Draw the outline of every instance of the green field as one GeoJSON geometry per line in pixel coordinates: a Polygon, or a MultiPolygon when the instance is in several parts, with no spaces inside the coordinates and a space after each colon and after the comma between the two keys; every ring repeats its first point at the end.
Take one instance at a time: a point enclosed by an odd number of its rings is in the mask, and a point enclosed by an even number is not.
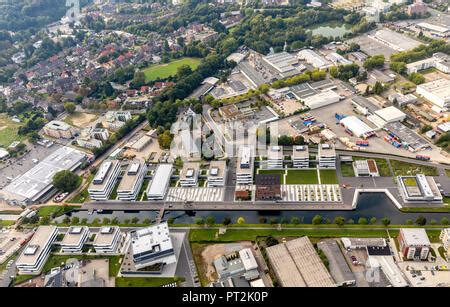
{"type": "Polygon", "coordinates": [[[124,277],[119,277],[121,278],[116,278],[116,287],[158,287],[169,284],[175,282],[180,282],[181,278],[176,278],[178,277],[173,278],[153,277],[132,277],[128,278],[124,277]]]}
{"type": "Polygon", "coordinates": [[[0,227],[7,227],[15,224],[15,221],[7,220],[0,220],[0,227]]]}
{"type": "Polygon", "coordinates": [[[337,176],[336,170],[332,169],[328,170],[320,170],[320,174],[321,184],[338,184],[339,182],[337,176]]]}
{"type": "Polygon", "coordinates": [[[427,166],[416,164],[408,163],[395,160],[391,160],[390,162],[392,167],[395,174],[395,176],[403,176],[412,175],[423,174],[429,176],[438,176],[439,174],[437,168],[429,166],[427,166]]]}
{"type": "Polygon", "coordinates": [[[6,114],[0,114],[0,147],[4,147],[5,148],[9,146],[12,142],[17,141],[21,141],[24,139],[23,136],[19,136],[18,134],[18,130],[21,125],[20,123],[16,123],[10,120],[6,114]]]}
{"type": "Polygon", "coordinates": [[[163,79],[167,78],[176,74],[178,68],[183,65],[189,65],[194,71],[199,65],[201,60],[197,58],[184,58],[176,60],[169,62],[171,63],[152,65],[147,68],[143,70],[147,82],[156,80],[157,78],[163,79]]]}
{"type": "Polygon", "coordinates": [[[50,217],[55,216],[55,217],[60,216],[74,209],[79,208],[79,206],[45,206],[38,209],[38,215],[39,217],[43,217],[50,216],[50,217]]]}
{"type": "Polygon", "coordinates": [[[341,163],[341,173],[343,177],[355,177],[354,169],[352,164],[350,163],[341,163]]]}
{"type": "Polygon", "coordinates": [[[317,170],[288,170],[288,174],[286,178],[286,184],[318,184],[317,170]]]}

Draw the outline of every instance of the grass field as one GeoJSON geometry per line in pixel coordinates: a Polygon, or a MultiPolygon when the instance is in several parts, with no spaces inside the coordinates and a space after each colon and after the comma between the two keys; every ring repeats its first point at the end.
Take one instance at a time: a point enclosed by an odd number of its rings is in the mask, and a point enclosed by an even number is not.
{"type": "Polygon", "coordinates": [[[321,184],[338,184],[339,182],[337,176],[336,170],[332,169],[328,170],[320,170],[320,174],[321,184]]]}
{"type": "Polygon", "coordinates": [[[7,114],[0,114],[0,147],[4,147],[5,148],[9,146],[13,141],[20,141],[24,139],[23,136],[19,136],[18,134],[18,130],[21,125],[20,123],[16,123],[10,120],[7,114]]]}
{"type": "Polygon", "coordinates": [[[174,277],[174,278],[152,277],[131,277],[133,278],[119,277],[121,278],[116,278],[115,283],[116,281],[116,287],[158,287],[169,284],[175,282],[180,282],[181,278],[174,277]]]}
{"type": "Polygon", "coordinates": [[[67,116],[64,120],[67,124],[81,128],[83,128],[94,121],[98,118],[98,116],[93,114],[81,112],[75,112],[72,114],[67,116]]]}
{"type": "Polygon", "coordinates": [[[15,221],[7,220],[0,220],[0,227],[7,227],[13,225],[14,225],[15,221]]]}
{"type": "Polygon", "coordinates": [[[46,206],[39,208],[38,215],[39,217],[54,216],[60,216],[74,209],[79,208],[78,206],[46,206]]]}
{"type": "Polygon", "coordinates": [[[353,165],[350,163],[341,163],[341,173],[343,177],[355,177],[354,168],[353,170],[353,165]]]}
{"type": "Polygon", "coordinates": [[[410,175],[423,174],[429,176],[439,176],[437,168],[433,167],[415,164],[403,162],[395,160],[391,160],[390,162],[392,167],[395,174],[395,176],[403,176],[410,175]]]}
{"type": "Polygon", "coordinates": [[[178,68],[183,65],[189,65],[193,70],[197,68],[201,60],[197,58],[184,58],[176,60],[169,63],[165,64],[152,65],[147,68],[143,70],[147,82],[156,80],[157,78],[163,79],[167,78],[176,74],[178,68]]]}
{"type": "Polygon", "coordinates": [[[317,170],[288,170],[288,174],[286,178],[286,184],[318,184],[317,170]]]}

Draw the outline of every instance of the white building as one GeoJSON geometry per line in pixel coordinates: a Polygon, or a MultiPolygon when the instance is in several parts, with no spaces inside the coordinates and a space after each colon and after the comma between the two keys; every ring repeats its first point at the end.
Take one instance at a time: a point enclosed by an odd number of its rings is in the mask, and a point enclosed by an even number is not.
{"type": "Polygon", "coordinates": [[[450,80],[444,79],[440,79],[419,85],[418,85],[416,89],[417,93],[437,106],[442,109],[448,109],[450,106],[450,80]]]}
{"type": "Polygon", "coordinates": [[[140,269],[149,266],[160,263],[166,265],[174,263],[177,261],[170,236],[169,228],[167,223],[162,223],[160,224],[141,229],[131,233],[131,242],[133,258],[136,269],[140,269]]]}
{"type": "Polygon", "coordinates": [[[308,168],[309,166],[309,151],[308,146],[294,146],[293,149],[293,153],[291,158],[293,163],[293,167],[296,168],[308,168]]]}
{"type": "Polygon", "coordinates": [[[355,136],[363,138],[367,138],[373,135],[374,134],[374,130],[365,123],[355,116],[348,116],[341,120],[340,123],[347,129],[352,132],[355,136]]]}
{"type": "Polygon", "coordinates": [[[169,186],[173,168],[173,164],[159,164],[156,170],[153,175],[153,178],[147,190],[147,196],[148,200],[164,200],[167,190],[169,186]]]}
{"type": "Polygon", "coordinates": [[[247,146],[243,146],[240,152],[240,156],[238,157],[238,161],[236,173],[236,181],[237,185],[249,185],[253,184],[253,178],[254,158],[252,148],[247,146]]]}
{"type": "Polygon", "coordinates": [[[120,172],[120,162],[117,160],[109,160],[102,163],[93,180],[88,189],[91,200],[96,201],[107,201],[112,193],[116,183],[118,177],[120,172]]]}
{"type": "Polygon", "coordinates": [[[385,122],[387,123],[396,122],[400,122],[404,120],[405,120],[406,116],[407,115],[397,108],[393,106],[389,106],[391,107],[384,108],[375,112],[375,114],[385,122]]]}
{"type": "Polygon", "coordinates": [[[450,27],[444,25],[440,25],[432,24],[424,22],[420,22],[422,23],[419,23],[415,26],[423,30],[428,31],[433,34],[437,36],[443,37],[447,37],[450,36],[450,27]]]}
{"type": "Polygon", "coordinates": [[[322,70],[328,69],[330,67],[334,65],[325,59],[325,58],[314,51],[310,49],[305,49],[298,52],[298,58],[305,61],[310,64],[315,68],[322,70]]]}
{"type": "Polygon", "coordinates": [[[340,97],[338,94],[331,90],[327,91],[321,92],[320,93],[307,97],[303,99],[303,103],[312,110],[338,102],[340,101],[340,97]]]}
{"type": "Polygon", "coordinates": [[[267,156],[267,168],[270,169],[282,169],[283,167],[283,162],[284,158],[283,153],[283,147],[281,146],[271,146],[268,151],[267,156]]]}
{"type": "Polygon", "coordinates": [[[445,228],[447,229],[442,229],[440,236],[440,239],[447,254],[447,257],[450,258],[450,228],[445,228]]]}
{"type": "Polygon", "coordinates": [[[39,226],[32,238],[23,251],[16,262],[16,266],[19,272],[19,275],[38,275],[41,273],[42,269],[46,262],[50,253],[52,243],[55,241],[58,234],[58,229],[54,226],[39,226]]]}
{"type": "Polygon", "coordinates": [[[67,253],[81,253],[84,245],[89,239],[90,233],[88,226],[71,226],[68,230],[60,244],[61,246],[62,252],[67,253]]]}
{"type": "Polygon", "coordinates": [[[332,52],[325,57],[336,65],[348,65],[353,63],[353,62],[345,58],[341,55],[335,52],[332,52]]]}
{"type": "Polygon", "coordinates": [[[136,160],[131,162],[126,171],[118,187],[117,191],[118,199],[124,201],[135,201],[139,193],[141,188],[144,181],[145,176],[147,172],[147,167],[145,163],[138,160],[136,160]]]}
{"type": "Polygon", "coordinates": [[[368,177],[366,176],[375,177],[380,177],[379,172],[375,161],[373,160],[358,160],[354,162],[353,161],[353,166],[356,178],[357,177],[368,177]]]}
{"type": "Polygon", "coordinates": [[[95,238],[93,244],[94,250],[95,248],[96,253],[105,254],[117,254],[122,247],[124,240],[119,227],[115,226],[105,226],[100,229],[95,238]]]}
{"type": "Polygon", "coordinates": [[[336,155],[335,148],[330,144],[319,144],[318,158],[319,162],[319,167],[322,168],[336,168],[336,155]]]}
{"type": "Polygon", "coordinates": [[[184,163],[183,168],[180,173],[180,176],[179,183],[181,187],[193,187],[197,186],[198,182],[198,179],[200,171],[200,163],[192,162],[188,163],[184,163]]]}
{"type": "Polygon", "coordinates": [[[401,228],[398,238],[400,252],[406,260],[426,260],[430,251],[431,245],[427,234],[424,228],[401,228]]]}
{"type": "Polygon", "coordinates": [[[424,70],[435,67],[436,59],[432,57],[430,58],[424,59],[419,61],[413,62],[406,65],[407,73],[409,74],[418,72],[422,70],[424,70]]]}
{"type": "Polygon", "coordinates": [[[239,251],[239,255],[246,272],[252,271],[258,269],[258,265],[256,260],[251,249],[250,248],[246,248],[239,251]]]}
{"type": "Polygon", "coordinates": [[[208,172],[208,177],[207,179],[208,183],[208,187],[224,187],[225,185],[226,180],[227,168],[226,161],[211,161],[210,166],[208,172]]]}

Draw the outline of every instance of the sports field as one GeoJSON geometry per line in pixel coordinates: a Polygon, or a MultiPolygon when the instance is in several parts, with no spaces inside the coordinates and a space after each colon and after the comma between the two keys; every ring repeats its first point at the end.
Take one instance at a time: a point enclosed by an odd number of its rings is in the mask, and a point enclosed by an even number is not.
{"type": "Polygon", "coordinates": [[[6,114],[0,114],[0,147],[4,147],[5,148],[9,146],[13,141],[19,141],[23,140],[23,137],[17,134],[18,130],[21,125],[20,123],[16,123],[10,120],[6,114]]]}
{"type": "Polygon", "coordinates": [[[147,82],[155,80],[159,78],[162,79],[167,78],[176,74],[178,68],[183,65],[189,65],[194,71],[199,65],[201,60],[197,58],[180,58],[182,59],[175,60],[168,63],[162,64],[152,65],[147,68],[143,70],[147,82]]]}

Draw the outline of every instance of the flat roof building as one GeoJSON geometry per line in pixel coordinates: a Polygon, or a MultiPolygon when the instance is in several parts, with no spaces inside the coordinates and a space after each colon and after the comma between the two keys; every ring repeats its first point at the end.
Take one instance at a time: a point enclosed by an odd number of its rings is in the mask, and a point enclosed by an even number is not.
{"type": "Polygon", "coordinates": [[[281,200],[281,183],[280,174],[257,174],[256,177],[256,201],[272,201],[281,200]]]}
{"type": "Polygon", "coordinates": [[[153,138],[147,135],[144,135],[137,140],[137,141],[132,144],[130,148],[136,151],[140,152],[146,148],[152,142],[153,138]]]}
{"type": "Polygon", "coordinates": [[[370,137],[375,135],[374,129],[373,129],[357,117],[355,116],[347,116],[340,121],[341,125],[343,126],[350,131],[353,135],[366,139],[370,137]]]}
{"type": "Polygon", "coordinates": [[[429,148],[431,147],[429,143],[423,138],[419,135],[401,123],[397,122],[393,122],[385,124],[384,129],[392,136],[404,146],[407,146],[410,151],[413,152],[429,148]]]}
{"type": "Polygon", "coordinates": [[[131,233],[131,243],[133,258],[136,269],[139,269],[156,264],[161,264],[166,265],[174,263],[177,261],[174,250],[167,222],[155,225],[135,231],[131,233]]]}
{"type": "Polygon", "coordinates": [[[335,148],[330,144],[319,144],[318,158],[319,162],[319,167],[322,168],[336,168],[336,155],[335,148]]]}
{"type": "Polygon", "coordinates": [[[240,150],[240,154],[238,158],[236,173],[236,181],[237,185],[252,185],[253,183],[254,156],[253,149],[247,146],[243,146],[240,150]]]}
{"type": "Polygon", "coordinates": [[[347,286],[354,285],[356,282],[355,276],[348,264],[341,250],[337,241],[333,239],[317,242],[317,247],[322,250],[329,262],[330,272],[334,280],[338,286],[347,286]]]}
{"type": "Polygon", "coordinates": [[[227,168],[226,161],[211,161],[208,172],[208,176],[207,180],[208,182],[208,187],[224,187],[225,185],[227,172],[227,168]]]}
{"type": "Polygon", "coordinates": [[[266,63],[269,67],[273,69],[279,74],[279,78],[287,78],[301,73],[301,70],[299,68],[299,60],[294,56],[286,52],[282,52],[278,53],[272,54],[262,57],[263,63],[266,63]]]}
{"type": "Polygon", "coordinates": [[[353,63],[353,62],[345,58],[341,55],[335,52],[332,52],[326,56],[326,59],[330,60],[332,62],[336,65],[348,65],[353,63]]]}
{"type": "Polygon", "coordinates": [[[283,147],[281,146],[272,146],[268,149],[267,158],[267,168],[270,169],[282,169],[283,167],[284,156],[283,155],[283,147]]]}
{"type": "Polygon", "coordinates": [[[304,145],[302,146],[293,146],[293,153],[291,157],[293,163],[293,167],[296,168],[309,168],[309,150],[308,146],[304,145]]]}
{"type": "Polygon", "coordinates": [[[74,171],[81,166],[82,163],[86,161],[87,155],[81,151],[68,147],[62,147],[52,153],[35,166],[14,180],[2,190],[0,190],[0,199],[3,199],[12,204],[27,205],[35,203],[39,201],[53,189],[53,176],[58,172],[64,170],[74,171]]]}
{"type": "Polygon", "coordinates": [[[374,105],[371,101],[364,97],[360,96],[353,96],[351,100],[352,104],[355,108],[357,112],[362,114],[363,115],[368,115],[373,114],[380,109],[378,106],[374,105]]]}
{"type": "Polygon", "coordinates": [[[422,84],[417,86],[416,91],[417,93],[437,106],[442,109],[446,109],[450,108],[450,80],[444,79],[439,79],[437,80],[422,84]]]}
{"type": "Polygon", "coordinates": [[[43,132],[47,135],[54,138],[60,138],[69,139],[73,137],[74,137],[77,132],[77,129],[76,129],[70,125],[64,122],[56,120],[55,120],[46,124],[43,129],[43,132]]]}
{"type": "Polygon", "coordinates": [[[416,23],[416,27],[430,32],[437,36],[443,37],[447,37],[450,36],[450,27],[443,25],[438,25],[425,22],[421,22],[417,24],[416,23]]]}
{"type": "Polygon", "coordinates": [[[397,108],[393,106],[389,106],[391,107],[384,108],[375,112],[375,114],[387,123],[394,122],[400,122],[406,119],[406,114],[397,108]]]}
{"type": "Polygon", "coordinates": [[[181,187],[193,187],[197,186],[198,182],[198,179],[200,171],[200,163],[196,162],[191,162],[187,163],[184,163],[183,168],[180,173],[180,176],[179,183],[181,187]]]}
{"type": "Polygon", "coordinates": [[[88,189],[91,200],[96,201],[107,201],[111,195],[113,191],[120,173],[120,162],[117,160],[108,160],[103,162],[100,167],[95,176],[88,189]]]}
{"type": "Polygon", "coordinates": [[[334,287],[335,283],[310,241],[308,237],[302,237],[266,248],[267,255],[271,264],[278,281],[284,287],[334,287]]]}
{"type": "Polygon", "coordinates": [[[145,162],[137,160],[133,160],[129,165],[122,178],[118,187],[117,191],[118,199],[124,201],[135,201],[139,193],[147,173],[147,167],[145,162]]]}
{"type": "Polygon", "coordinates": [[[332,104],[340,101],[340,96],[335,92],[331,90],[321,92],[312,96],[307,97],[303,99],[302,100],[304,104],[312,110],[332,104]]]}
{"type": "Polygon", "coordinates": [[[374,35],[369,35],[369,37],[399,52],[403,51],[407,51],[415,48],[419,46],[420,42],[408,37],[407,36],[385,28],[376,31],[374,35]]]}
{"type": "Polygon", "coordinates": [[[375,160],[369,159],[371,160],[358,160],[354,162],[353,161],[353,166],[356,177],[368,177],[366,176],[373,177],[380,177],[379,173],[375,160]]]}
{"type": "Polygon", "coordinates": [[[153,175],[153,178],[147,189],[147,198],[150,200],[163,200],[165,197],[168,188],[170,184],[171,177],[173,169],[173,164],[159,164],[153,175]]]}
{"type": "Polygon", "coordinates": [[[406,260],[427,260],[430,251],[431,245],[427,234],[425,229],[419,228],[401,228],[398,236],[399,248],[400,252],[406,260]]]}
{"type": "Polygon", "coordinates": [[[39,275],[41,272],[49,256],[51,249],[51,244],[55,241],[58,234],[58,229],[54,226],[39,226],[32,238],[24,249],[19,257],[16,262],[16,266],[19,272],[19,275],[39,275]]]}
{"type": "Polygon", "coordinates": [[[119,251],[122,247],[124,241],[121,232],[120,228],[117,226],[105,226],[101,227],[94,240],[93,244],[94,250],[95,248],[96,253],[107,254],[114,254],[119,253],[119,251]]]}
{"type": "Polygon", "coordinates": [[[327,69],[332,66],[333,66],[333,64],[325,59],[325,58],[314,51],[310,49],[305,49],[300,51],[299,50],[298,55],[299,59],[304,60],[315,68],[322,70],[327,69]]]}
{"type": "Polygon", "coordinates": [[[417,176],[401,176],[397,177],[398,187],[399,185],[400,194],[406,203],[422,202],[443,203],[443,198],[437,185],[433,177],[420,174],[415,175],[417,176]]]}
{"type": "Polygon", "coordinates": [[[81,253],[84,245],[89,239],[90,233],[88,226],[71,226],[68,230],[60,244],[61,246],[62,252],[67,253],[81,253]]]}

